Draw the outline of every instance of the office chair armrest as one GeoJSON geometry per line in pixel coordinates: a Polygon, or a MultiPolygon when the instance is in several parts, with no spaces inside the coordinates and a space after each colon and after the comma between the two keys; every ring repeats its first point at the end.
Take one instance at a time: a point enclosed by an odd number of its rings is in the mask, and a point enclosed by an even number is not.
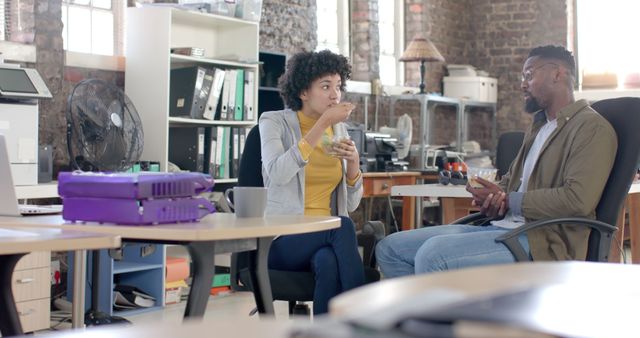
{"type": "Polygon", "coordinates": [[[516,261],[530,261],[531,259],[518,240],[519,235],[538,228],[551,225],[564,224],[570,224],[586,226],[600,233],[601,235],[610,236],[617,230],[617,227],[611,225],[597,220],[584,218],[571,217],[569,218],[560,218],[556,219],[542,220],[525,224],[502,235],[498,236],[494,241],[505,244],[512,253],[516,259],[516,261]]]}
{"type": "Polygon", "coordinates": [[[481,225],[486,225],[491,221],[495,219],[488,217],[485,215],[478,212],[466,216],[456,220],[450,223],[451,224],[461,224],[476,225],[483,226],[481,225]]]}

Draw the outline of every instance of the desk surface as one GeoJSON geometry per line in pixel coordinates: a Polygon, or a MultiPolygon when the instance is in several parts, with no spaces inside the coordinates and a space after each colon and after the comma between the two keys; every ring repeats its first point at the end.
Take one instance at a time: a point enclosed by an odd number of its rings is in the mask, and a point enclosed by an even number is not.
{"type": "Polygon", "coordinates": [[[604,287],[629,288],[637,291],[637,284],[640,279],[640,266],[605,263],[571,262],[537,262],[487,266],[405,277],[385,280],[350,291],[333,298],[330,302],[329,307],[331,316],[350,316],[367,312],[373,312],[405,303],[430,289],[447,289],[461,293],[467,296],[484,296],[512,290],[521,290],[538,286],[543,286],[563,283],[581,285],[587,283],[604,287]]]}
{"type": "Polygon", "coordinates": [[[436,183],[436,184],[403,185],[394,186],[391,190],[391,196],[411,196],[434,197],[445,197],[466,198],[470,198],[471,194],[466,191],[465,185],[444,185],[436,183]]]}
{"type": "Polygon", "coordinates": [[[199,222],[141,226],[89,223],[73,223],[63,220],[61,215],[49,216],[7,217],[0,217],[0,226],[6,225],[19,226],[61,226],[66,229],[79,230],[116,235],[129,239],[168,241],[203,241],[253,238],[304,233],[332,229],[340,226],[340,219],[336,217],[314,216],[267,216],[263,218],[236,218],[234,213],[215,213],[205,217],[199,222]]]}
{"type": "Polygon", "coordinates": [[[405,171],[401,171],[397,172],[370,172],[362,173],[362,177],[364,178],[397,177],[417,177],[423,175],[419,172],[405,171]]]}
{"type": "MultiPolygon", "coordinates": [[[[444,185],[435,183],[437,184],[400,185],[394,186],[391,189],[391,196],[403,196],[442,197],[465,198],[471,198],[471,194],[467,192],[464,185],[444,185]]],[[[630,186],[629,194],[640,193],[640,183],[635,183],[630,186]]]]}
{"type": "Polygon", "coordinates": [[[35,251],[66,251],[84,249],[93,249],[112,248],[119,247],[121,243],[119,236],[56,228],[46,227],[31,227],[27,228],[6,226],[2,225],[0,228],[0,255],[27,253],[35,251]]]}

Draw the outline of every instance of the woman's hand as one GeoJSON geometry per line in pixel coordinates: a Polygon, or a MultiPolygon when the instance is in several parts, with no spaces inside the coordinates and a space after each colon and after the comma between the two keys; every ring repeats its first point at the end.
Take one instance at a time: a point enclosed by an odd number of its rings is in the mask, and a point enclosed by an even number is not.
{"type": "Polygon", "coordinates": [[[325,121],[327,123],[327,127],[336,123],[344,121],[348,118],[355,107],[352,103],[346,102],[342,102],[332,106],[323,113],[320,119],[325,121]]]}
{"type": "Polygon", "coordinates": [[[345,138],[340,141],[335,143],[333,147],[334,151],[336,154],[335,156],[341,159],[346,160],[346,176],[348,180],[353,180],[359,176],[360,170],[360,158],[354,143],[353,141],[347,138],[345,138]]]}
{"type": "Polygon", "coordinates": [[[333,144],[333,149],[336,155],[335,156],[341,159],[347,160],[348,163],[355,164],[359,165],[359,160],[360,160],[358,152],[354,142],[347,138],[343,138],[343,139],[333,144]]]}

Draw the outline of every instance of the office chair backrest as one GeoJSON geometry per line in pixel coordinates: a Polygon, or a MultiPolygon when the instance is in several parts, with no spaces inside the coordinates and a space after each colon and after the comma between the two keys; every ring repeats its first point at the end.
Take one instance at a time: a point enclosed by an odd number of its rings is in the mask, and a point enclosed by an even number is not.
{"type": "Polygon", "coordinates": [[[238,182],[238,186],[263,187],[264,185],[262,174],[261,145],[259,126],[255,125],[250,131],[245,141],[245,145],[243,151],[239,168],[238,182]]]}
{"type": "Polygon", "coordinates": [[[497,146],[496,153],[496,161],[495,165],[498,170],[498,178],[500,178],[507,173],[511,164],[515,158],[523,142],[525,133],[521,131],[515,131],[511,132],[506,132],[500,135],[497,146]]]}
{"type": "MultiPolygon", "coordinates": [[[[614,164],[596,210],[597,220],[616,226],[618,215],[624,202],[636,171],[640,153],[640,133],[637,128],[640,124],[640,98],[623,97],[612,99],[602,100],[593,104],[592,108],[602,115],[611,124],[617,135],[618,147],[614,164]]],[[[608,252],[598,252],[594,250],[597,246],[600,234],[596,231],[592,231],[589,240],[589,251],[587,255],[587,261],[598,261],[600,256],[608,254],[608,252]]]]}

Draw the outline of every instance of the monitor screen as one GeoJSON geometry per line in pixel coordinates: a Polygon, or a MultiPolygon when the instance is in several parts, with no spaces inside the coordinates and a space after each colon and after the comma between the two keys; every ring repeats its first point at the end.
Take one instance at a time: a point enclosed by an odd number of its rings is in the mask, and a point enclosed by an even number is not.
{"type": "Polygon", "coordinates": [[[24,69],[0,68],[0,90],[7,92],[22,93],[37,94],[38,92],[26,73],[24,69]]]}

